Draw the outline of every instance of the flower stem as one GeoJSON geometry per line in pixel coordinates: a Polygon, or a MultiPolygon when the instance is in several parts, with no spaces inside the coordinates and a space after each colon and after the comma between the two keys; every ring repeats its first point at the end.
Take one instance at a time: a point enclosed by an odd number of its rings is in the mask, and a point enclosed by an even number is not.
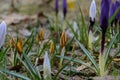
{"type": "Polygon", "coordinates": [[[99,75],[102,76],[102,77],[107,75],[107,70],[105,68],[105,63],[106,65],[105,61],[104,56],[103,54],[99,54],[99,68],[100,70],[99,75]]]}
{"type": "Polygon", "coordinates": [[[105,32],[107,31],[102,31],[102,35],[101,48],[101,54],[103,54],[104,50],[105,38],[105,32]]]}
{"type": "Polygon", "coordinates": [[[65,52],[65,47],[63,47],[61,53],[61,57],[63,58],[60,58],[59,69],[62,67],[64,54],[65,52]]]}

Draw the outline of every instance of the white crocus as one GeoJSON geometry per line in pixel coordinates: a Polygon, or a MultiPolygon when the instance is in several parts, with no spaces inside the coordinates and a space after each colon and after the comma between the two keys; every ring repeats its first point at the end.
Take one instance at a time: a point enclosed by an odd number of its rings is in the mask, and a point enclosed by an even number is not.
{"type": "Polygon", "coordinates": [[[45,52],[43,65],[43,74],[44,80],[51,80],[51,68],[50,61],[48,55],[48,54],[49,53],[45,52]]]}
{"type": "Polygon", "coordinates": [[[0,49],[4,43],[6,34],[6,24],[3,20],[0,25],[0,49]]]}
{"type": "Polygon", "coordinates": [[[94,21],[96,14],[96,5],[95,0],[92,0],[89,11],[89,15],[92,20],[93,21],[94,21]]]}
{"type": "Polygon", "coordinates": [[[75,33],[78,29],[78,26],[76,22],[74,20],[73,25],[73,26],[75,33]]]}
{"type": "Polygon", "coordinates": [[[76,21],[73,22],[73,27],[74,31],[78,34],[79,37],[80,35],[80,31],[76,21]]]}

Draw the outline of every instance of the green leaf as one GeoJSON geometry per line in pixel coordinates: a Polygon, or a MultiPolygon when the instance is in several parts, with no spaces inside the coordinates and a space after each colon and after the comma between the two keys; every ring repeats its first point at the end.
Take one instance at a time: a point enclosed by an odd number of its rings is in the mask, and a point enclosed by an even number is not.
{"type": "Polygon", "coordinates": [[[30,40],[32,36],[33,38],[33,35],[35,31],[33,28],[31,35],[27,38],[23,44],[24,47],[30,40]]]}
{"type": "Polygon", "coordinates": [[[99,70],[98,67],[98,66],[95,60],[89,51],[77,40],[76,40],[80,47],[88,58],[92,63],[94,66],[97,72],[99,70]]]}
{"type": "Polygon", "coordinates": [[[113,15],[109,20],[109,24],[110,23],[113,21],[120,10],[120,8],[119,6],[113,15]]]}
{"type": "Polygon", "coordinates": [[[4,69],[0,68],[0,71],[5,73],[16,77],[19,78],[26,80],[31,80],[29,78],[17,73],[4,69]]]}
{"type": "Polygon", "coordinates": [[[36,69],[34,67],[29,59],[25,53],[23,53],[23,55],[28,67],[34,75],[36,78],[37,79],[41,79],[37,73],[36,69]]]}
{"type": "Polygon", "coordinates": [[[76,39],[78,39],[78,35],[77,32],[75,32],[73,27],[75,27],[67,21],[68,22],[66,22],[74,35],[76,39]]]}
{"type": "Polygon", "coordinates": [[[45,42],[42,48],[42,49],[39,50],[38,56],[40,57],[42,54],[42,52],[43,54],[45,50],[48,46],[49,48],[49,39],[46,43],[45,42]]]}
{"type": "Polygon", "coordinates": [[[30,50],[31,50],[33,45],[34,45],[34,37],[32,37],[31,41],[27,48],[26,47],[25,53],[28,54],[30,50]]]}
{"type": "Polygon", "coordinates": [[[29,68],[25,62],[18,56],[18,59],[24,66],[30,74],[32,78],[33,77],[34,79],[34,74],[30,68],[29,70],[29,68]]]}
{"type": "Polygon", "coordinates": [[[72,58],[65,56],[58,56],[58,55],[55,57],[61,58],[72,61],[76,63],[77,63],[81,64],[93,70],[97,73],[97,70],[94,68],[85,63],[84,61],[73,58],[72,58]]]}
{"type": "MultiPolygon", "coordinates": [[[[74,57],[70,59],[69,60],[66,64],[64,64],[60,70],[59,69],[55,76],[54,79],[55,80],[57,80],[57,77],[62,70],[72,61],[75,57],[74,57]]],[[[61,57],[59,58],[66,58],[63,56],[61,57]]],[[[58,55],[58,57],[59,57],[59,56],[58,55]]]]}
{"type": "Polygon", "coordinates": [[[108,56],[112,47],[113,44],[117,37],[119,33],[117,33],[114,37],[113,39],[112,37],[112,40],[109,45],[107,50],[104,55],[105,55],[105,64],[107,62],[108,58],[108,56]]]}

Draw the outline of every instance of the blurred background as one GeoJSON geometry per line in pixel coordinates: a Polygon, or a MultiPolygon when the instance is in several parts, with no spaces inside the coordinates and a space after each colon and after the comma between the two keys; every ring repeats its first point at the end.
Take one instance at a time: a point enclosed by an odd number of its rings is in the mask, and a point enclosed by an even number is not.
{"type": "MultiPolygon", "coordinates": [[[[13,13],[15,13],[27,15],[31,15],[38,14],[40,12],[47,13],[45,14],[50,14],[50,13],[54,15],[55,11],[54,10],[54,6],[55,0],[0,0],[0,14],[2,15],[0,15],[3,19],[3,16],[13,13]]],[[[74,11],[78,8],[78,2],[84,14],[85,12],[85,15],[88,15],[89,11],[89,7],[92,0],[67,0],[68,4],[69,8],[68,6],[68,11],[71,11],[67,14],[69,15],[69,13],[74,15],[74,11]],[[74,3],[76,4],[73,4],[74,3]]],[[[102,0],[96,0],[97,6],[99,10],[100,1],[102,0]]],[[[59,0],[59,7],[62,8],[62,0],[59,0]]]]}
{"type": "MultiPolygon", "coordinates": [[[[53,18],[55,18],[55,0],[0,0],[0,21],[3,20],[7,23],[8,29],[8,34],[14,36],[12,37],[16,37],[18,35],[15,33],[16,31],[21,34],[23,35],[21,36],[29,36],[31,32],[29,31],[34,27],[39,27],[41,25],[45,25],[46,28],[46,24],[50,25],[48,24],[49,22],[48,17],[53,18]]],[[[76,15],[76,13],[79,14],[80,12],[79,8],[81,8],[83,14],[85,19],[86,19],[87,23],[89,23],[89,7],[92,0],[67,0],[68,6],[68,11],[67,15],[66,20],[71,20],[69,21],[75,20],[78,15],[76,15]]],[[[63,17],[62,8],[62,0],[59,0],[59,8],[60,8],[58,17],[61,18],[63,17]]],[[[100,1],[102,0],[96,0],[97,10],[97,14],[98,18],[96,18],[96,22],[99,21],[99,13],[100,1]]]]}

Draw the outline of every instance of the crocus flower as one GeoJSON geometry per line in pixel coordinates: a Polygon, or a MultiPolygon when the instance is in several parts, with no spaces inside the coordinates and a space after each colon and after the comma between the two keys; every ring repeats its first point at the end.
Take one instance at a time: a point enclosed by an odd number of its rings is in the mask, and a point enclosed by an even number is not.
{"type": "MultiPolygon", "coordinates": [[[[115,10],[116,10],[120,7],[120,3],[119,0],[116,0],[115,5],[115,10]]],[[[118,20],[120,15],[120,11],[119,11],[116,16],[117,21],[118,20]]]]}
{"type": "Polygon", "coordinates": [[[63,11],[64,19],[66,17],[67,11],[67,1],[65,0],[63,0],[63,11]]]}
{"type": "Polygon", "coordinates": [[[100,26],[102,30],[102,35],[101,48],[101,53],[103,53],[104,49],[105,38],[105,34],[108,26],[109,12],[110,4],[110,0],[102,0],[101,4],[101,8],[100,19],[100,26]]]}
{"type": "Polygon", "coordinates": [[[89,31],[93,29],[92,28],[95,22],[96,10],[96,5],[95,0],[92,0],[89,11],[90,20],[90,24],[89,31]]]}
{"type": "Polygon", "coordinates": [[[96,5],[95,0],[92,0],[89,11],[89,14],[92,21],[94,21],[96,14],[96,5]]]}
{"type": "MultiPolygon", "coordinates": [[[[115,11],[115,4],[113,2],[110,9],[110,18],[114,15],[115,11]]],[[[111,22],[111,27],[112,27],[115,19],[111,22]]]]}
{"type": "MultiPolygon", "coordinates": [[[[117,26],[117,23],[119,19],[120,13],[120,11],[119,11],[116,16],[115,19],[115,26],[117,26]]],[[[116,0],[115,5],[115,12],[118,8],[119,6],[120,8],[120,2],[117,0],[116,0]]]]}
{"type": "Polygon", "coordinates": [[[6,34],[6,24],[3,20],[0,25],[0,49],[4,43],[6,34]]]}
{"type": "Polygon", "coordinates": [[[59,9],[59,0],[55,0],[55,7],[56,15],[58,15],[59,9]]]}
{"type": "Polygon", "coordinates": [[[48,55],[48,54],[49,53],[45,52],[43,65],[43,72],[44,80],[51,80],[51,68],[50,61],[48,55]]]}
{"type": "Polygon", "coordinates": [[[115,5],[116,4],[112,3],[110,9],[110,17],[112,17],[115,12],[115,5]]]}

